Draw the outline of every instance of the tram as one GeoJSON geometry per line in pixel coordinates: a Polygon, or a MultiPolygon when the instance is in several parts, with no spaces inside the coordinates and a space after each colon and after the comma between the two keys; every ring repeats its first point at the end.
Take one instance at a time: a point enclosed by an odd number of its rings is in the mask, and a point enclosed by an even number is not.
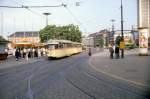
{"type": "Polygon", "coordinates": [[[76,54],[82,52],[82,47],[81,43],[74,42],[67,40],[50,40],[45,44],[46,50],[46,54],[48,58],[60,58],[73,55],[74,54],[76,54]]]}

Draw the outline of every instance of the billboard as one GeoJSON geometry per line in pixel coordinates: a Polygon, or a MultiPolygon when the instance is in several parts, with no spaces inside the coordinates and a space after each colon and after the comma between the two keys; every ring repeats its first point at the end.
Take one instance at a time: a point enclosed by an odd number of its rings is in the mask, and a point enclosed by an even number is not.
{"type": "Polygon", "coordinates": [[[148,55],[148,28],[139,28],[139,54],[142,55],[148,55]]]}

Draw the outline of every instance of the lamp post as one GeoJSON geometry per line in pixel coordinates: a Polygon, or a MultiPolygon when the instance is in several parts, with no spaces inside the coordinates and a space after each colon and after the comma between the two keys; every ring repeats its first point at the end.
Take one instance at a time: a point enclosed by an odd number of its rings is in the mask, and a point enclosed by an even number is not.
{"type": "Polygon", "coordinates": [[[48,15],[51,15],[51,13],[43,13],[46,17],[46,27],[48,24],[48,15]]]}
{"type": "MultiPolygon", "coordinates": [[[[123,9],[122,0],[121,1],[121,41],[124,42],[124,38],[123,29],[123,9]]],[[[124,58],[124,49],[122,47],[121,52],[121,58],[124,58]]]]}
{"type": "MultiPolygon", "coordinates": [[[[42,14],[46,16],[46,26],[48,26],[48,15],[51,15],[51,13],[44,13],[42,14]]],[[[47,32],[46,40],[48,41],[48,34],[47,32]]]]}
{"type": "Polygon", "coordinates": [[[112,40],[114,37],[114,24],[115,20],[113,19],[109,20],[112,22],[112,35],[109,35],[109,44],[111,39],[112,40]]]}

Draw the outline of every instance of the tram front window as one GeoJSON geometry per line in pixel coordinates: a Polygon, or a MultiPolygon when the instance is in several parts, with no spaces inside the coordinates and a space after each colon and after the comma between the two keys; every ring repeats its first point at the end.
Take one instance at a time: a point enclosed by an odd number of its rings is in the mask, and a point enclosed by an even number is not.
{"type": "Polygon", "coordinates": [[[48,45],[48,49],[52,50],[53,49],[58,49],[58,45],[56,44],[54,45],[48,45]]]}
{"type": "Polygon", "coordinates": [[[51,49],[55,49],[55,45],[48,45],[48,49],[53,50],[51,49]]]}

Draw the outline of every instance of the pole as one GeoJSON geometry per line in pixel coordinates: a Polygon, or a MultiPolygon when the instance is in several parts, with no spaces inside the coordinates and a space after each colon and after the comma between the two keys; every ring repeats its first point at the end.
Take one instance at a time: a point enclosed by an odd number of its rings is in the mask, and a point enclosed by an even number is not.
{"type": "Polygon", "coordinates": [[[15,24],[15,15],[13,18],[13,26],[14,38],[14,44],[16,48],[16,37],[15,24]]]}
{"type": "Polygon", "coordinates": [[[134,42],[135,42],[135,35],[134,30],[134,26],[132,24],[132,28],[131,33],[132,33],[134,42]]]}
{"type": "Polygon", "coordinates": [[[0,36],[4,35],[3,34],[3,12],[1,12],[1,32],[0,36]]]}
{"type": "Polygon", "coordinates": [[[48,15],[46,15],[46,26],[48,26],[48,15]]]}
{"type": "MultiPolygon", "coordinates": [[[[109,20],[112,22],[112,34],[109,38],[109,44],[110,42],[110,38],[113,42],[112,38],[113,40],[114,34],[114,24],[115,20],[113,19],[109,20]]],[[[111,43],[112,43],[112,42],[111,41],[111,43]]]]}
{"type": "Polygon", "coordinates": [[[43,13],[46,17],[46,26],[48,26],[48,15],[52,14],[50,13],[43,13]]]}
{"type": "MultiPolygon", "coordinates": [[[[46,26],[48,26],[48,15],[52,14],[50,13],[43,13],[46,17],[46,26]]],[[[48,41],[48,34],[47,32],[46,40],[48,41]]]]}
{"type": "MultiPolygon", "coordinates": [[[[124,41],[123,28],[123,9],[122,0],[121,1],[121,41],[124,41]]],[[[121,49],[121,58],[124,58],[124,49],[121,49]]]]}

